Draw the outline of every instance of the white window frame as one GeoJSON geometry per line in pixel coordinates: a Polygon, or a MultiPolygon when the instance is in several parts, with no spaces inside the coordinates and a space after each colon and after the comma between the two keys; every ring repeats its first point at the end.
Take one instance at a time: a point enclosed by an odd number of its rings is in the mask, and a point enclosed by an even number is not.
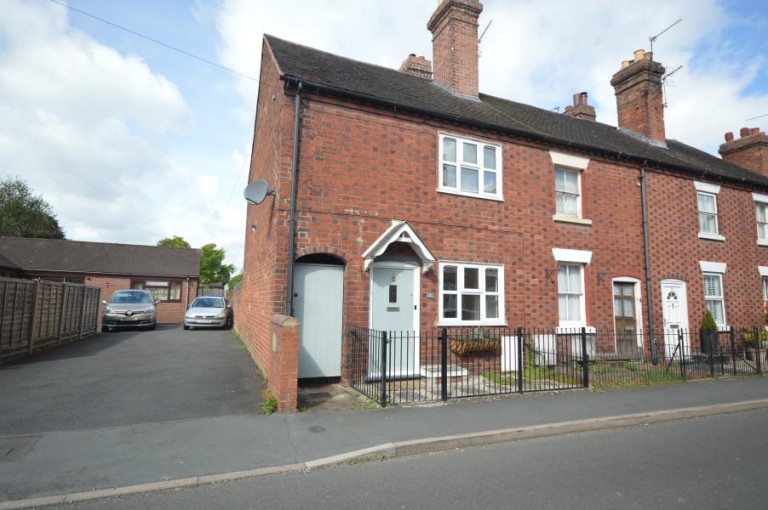
{"type": "Polygon", "coordinates": [[[698,237],[702,239],[721,241],[725,241],[725,237],[720,234],[717,198],[720,191],[720,185],[716,185],[702,182],[694,181],[694,186],[697,192],[696,198],[697,216],[699,227],[698,237]],[[714,217],[715,223],[715,232],[706,232],[701,229],[702,222],[701,221],[702,215],[714,217]],[[708,196],[713,199],[714,211],[703,211],[699,206],[699,196],[708,196]]]}
{"type": "Polygon", "coordinates": [[[558,265],[558,270],[556,274],[557,279],[556,284],[557,288],[558,332],[567,332],[572,329],[586,327],[592,331],[594,329],[587,326],[586,317],[586,302],[587,296],[585,284],[585,270],[587,265],[591,263],[592,251],[557,248],[552,249],[553,256],[558,265]],[[578,321],[562,320],[559,315],[559,302],[560,298],[559,277],[560,266],[564,264],[574,266],[580,266],[581,270],[581,281],[580,317],[578,321]]]}
{"type": "Polygon", "coordinates": [[[584,199],[583,186],[583,173],[586,169],[589,163],[588,158],[550,151],[550,156],[555,168],[555,213],[552,220],[559,222],[572,223],[584,225],[591,225],[592,221],[583,217],[583,203],[584,199]],[[576,175],[577,179],[577,190],[576,194],[577,208],[577,212],[575,215],[562,213],[557,210],[557,198],[559,193],[573,193],[565,190],[561,191],[557,189],[557,175],[558,171],[572,173],[576,175]]]}
{"type": "Polygon", "coordinates": [[[727,268],[727,264],[718,262],[700,261],[699,263],[702,271],[702,281],[705,304],[705,309],[708,301],[720,301],[723,313],[722,321],[718,322],[715,316],[715,320],[720,330],[728,330],[725,296],[724,281],[723,276],[726,272],[727,268]],[[707,295],[706,277],[716,277],[719,281],[721,295],[707,295]]]}
{"type": "Polygon", "coordinates": [[[438,171],[438,191],[451,194],[491,200],[503,201],[502,174],[502,145],[446,133],[439,133],[438,171]],[[462,176],[462,168],[478,171],[478,192],[461,190],[462,176]],[[443,160],[445,139],[450,139],[456,141],[456,161],[443,160]],[[455,166],[455,172],[456,186],[447,186],[444,181],[444,168],[445,164],[455,166]],[[473,163],[463,161],[465,146],[474,145],[477,149],[477,161],[473,163]],[[494,175],[496,180],[496,191],[492,193],[484,191],[484,178],[486,173],[494,175]],[[495,166],[492,168],[485,165],[485,148],[492,148],[495,152],[495,166]]]}
{"type": "Polygon", "coordinates": [[[765,195],[756,193],[752,193],[752,196],[755,203],[756,213],[757,241],[757,245],[764,246],[768,246],[768,195],[765,195]],[[764,221],[761,222],[760,215],[762,209],[764,221]]]}
{"type": "Polygon", "coordinates": [[[440,261],[439,266],[439,312],[438,325],[443,326],[491,326],[506,325],[504,282],[504,266],[496,264],[487,264],[440,261]],[[462,295],[480,295],[480,320],[461,320],[461,299],[462,295]],[[479,270],[479,289],[466,289],[464,282],[464,269],[475,268],[479,270]],[[456,295],[457,310],[457,318],[444,318],[444,295],[456,295]],[[449,291],[444,290],[444,272],[446,267],[456,267],[457,289],[449,291]],[[486,296],[493,296],[497,296],[499,318],[487,318],[486,313],[486,296]],[[489,269],[497,270],[497,291],[486,291],[486,271],[489,269]]]}
{"type": "Polygon", "coordinates": [[[584,269],[585,265],[580,263],[564,262],[558,262],[558,286],[557,290],[558,298],[558,316],[560,328],[577,328],[586,326],[585,282],[584,275],[584,269]],[[559,308],[561,296],[574,297],[578,299],[579,307],[579,316],[576,320],[570,319],[563,319],[560,315],[559,308]],[[579,272],[579,287],[578,291],[574,291],[561,289],[559,284],[560,278],[560,271],[563,269],[570,270],[577,269],[579,272]]]}

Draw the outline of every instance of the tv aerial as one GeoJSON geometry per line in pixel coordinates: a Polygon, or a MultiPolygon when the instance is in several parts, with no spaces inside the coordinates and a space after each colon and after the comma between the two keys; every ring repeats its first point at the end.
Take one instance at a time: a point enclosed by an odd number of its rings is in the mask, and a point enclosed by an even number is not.
{"type": "Polygon", "coordinates": [[[269,191],[268,188],[268,184],[266,180],[260,179],[249,184],[244,190],[244,197],[248,203],[257,205],[263,202],[267,195],[275,196],[275,190],[269,191]]]}

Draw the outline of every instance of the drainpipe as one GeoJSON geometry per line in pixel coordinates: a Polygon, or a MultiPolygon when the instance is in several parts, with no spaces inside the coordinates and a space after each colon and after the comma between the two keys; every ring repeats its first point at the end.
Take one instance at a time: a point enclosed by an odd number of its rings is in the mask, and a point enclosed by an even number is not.
{"type": "Polygon", "coordinates": [[[657,358],[656,345],[654,334],[653,309],[652,302],[651,275],[648,219],[647,208],[647,198],[645,178],[645,168],[641,165],[639,178],[641,191],[642,225],[644,252],[644,265],[646,292],[646,296],[648,315],[648,327],[650,342],[652,361],[655,362],[657,358]]]}
{"type": "Polygon", "coordinates": [[[299,80],[295,98],[294,126],[293,139],[292,168],[290,219],[289,217],[288,253],[287,294],[286,305],[287,316],[294,316],[293,303],[293,282],[295,247],[296,215],[296,205],[298,190],[297,182],[298,172],[299,142],[301,95],[303,83],[299,80]]]}

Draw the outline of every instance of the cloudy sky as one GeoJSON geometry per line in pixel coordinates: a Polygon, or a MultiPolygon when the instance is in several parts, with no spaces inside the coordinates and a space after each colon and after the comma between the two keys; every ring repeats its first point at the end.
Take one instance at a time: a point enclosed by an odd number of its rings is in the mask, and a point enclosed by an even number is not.
{"type": "MultiPolygon", "coordinates": [[[[345,56],[394,68],[411,52],[431,58],[431,37],[425,26],[438,1],[429,0],[0,0],[0,177],[20,177],[51,204],[69,239],[154,245],[161,238],[179,234],[196,247],[212,242],[226,249],[227,261],[241,268],[245,218],[243,194],[251,145],[262,33],[266,33],[345,56]],[[239,73],[232,73],[78,12],[83,11],[239,73]]],[[[608,81],[635,49],[649,49],[649,37],[682,20],[654,42],[654,57],[673,72],[667,81],[667,135],[715,154],[725,132],[745,127],[768,127],[768,0],[485,0],[480,29],[492,22],[481,44],[480,91],[550,109],[571,105],[573,92],[588,91],[601,122],[616,125],[615,99],[608,81]]]]}

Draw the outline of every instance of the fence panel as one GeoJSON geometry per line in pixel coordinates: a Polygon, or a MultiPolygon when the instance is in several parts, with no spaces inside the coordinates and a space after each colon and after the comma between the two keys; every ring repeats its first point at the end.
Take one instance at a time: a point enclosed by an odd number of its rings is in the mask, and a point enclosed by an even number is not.
{"type": "Polygon", "coordinates": [[[92,335],[97,330],[100,289],[77,284],[6,278],[0,278],[0,362],[20,357],[64,343],[92,335]]]}

